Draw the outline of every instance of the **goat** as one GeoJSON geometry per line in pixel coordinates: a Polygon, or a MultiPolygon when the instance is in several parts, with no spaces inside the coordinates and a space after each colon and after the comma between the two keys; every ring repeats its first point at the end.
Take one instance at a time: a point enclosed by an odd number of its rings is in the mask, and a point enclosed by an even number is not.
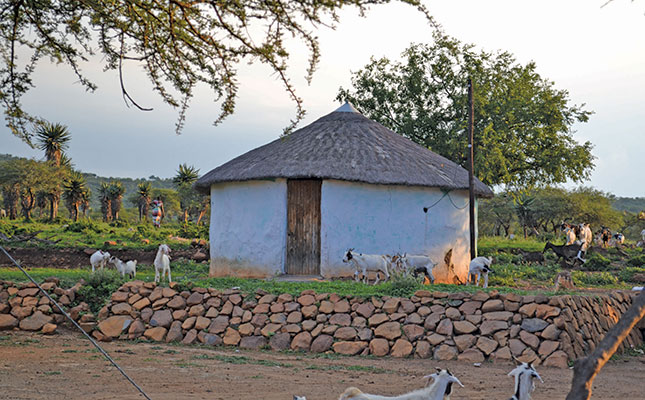
{"type": "Polygon", "coordinates": [[[601,242],[602,242],[601,246],[605,248],[608,247],[611,236],[611,232],[608,228],[603,226],[600,233],[601,237],[601,242]]]}
{"type": "Polygon", "coordinates": [[[155,283],[159,283],[161,274],[161,280],[167,274],[169,284],[172,280],[171,281],[170,261],[170,255],[171,249],[165,244],[161,244],[159,247],[154,260],[155,276],[155,283]]]}
{"type": "Polygon", "coordinates": [[[544,382],[531,363],[522,363],[510,372],[509,372],[508,376],[514,377],[515,382],[514,389],[514,395],[508,400],[531,400],[531,392],[536,388],[532,379],[537,378],[542,383],[544,382]]]}
{"type": "MultiPolygon", "coordinates": [[[[554,245],[550,242],[548,240],[542,253],[545,253],[548,249],[552,249],[554,253],[558,256],[558,260],[562,259],[567,263],[573,261],[574,265],[578,254],[581,248],[582,244],[564,245],[554,245]]],[[[579,259],[583,262],[586,260],[579,259]]]]}
{"type": "Polygon", "coordinates": [[[383,396],[364,393],[355,387],[350,387],[343,392],[338,400],[428,400],[441,400],[448,399],[452,391],[452,384],[456,383],[462,387],[464,386],[459,380],[447,370],[436,369],[439,372],[423,377],[429,380],[431,377],[434,381],[432,385],[398,396],[383,396]]]}
{"type": "Polygon", "coordinates": [[[574,243],[576,240],[576,235],[574,229],[570,226],[566,225],[566,228],[564,228],[565,235],[567,240],[566,243],[566,245],[570,245],[574,243]]]}
{"type": "Polygon", "coordinates": [[[617,233],[613,235],[614,243],[616,246],[624,244],[625,237],[624,236],[622,233],[617,233]]]}
{"type": "Polygon", "coordinates": [[[0,209],[0,218],[5,218],[7,217],[7,213],[5,209],[0,209]]]}
{"type": "Polygon", "coordinates": [[[95,270],[98,266],[100,269],[104,269],[105,265],[110,261],[111,257],[110,253],[106,252],[102,252],[101,250],[98,250],[90,256],[90,261],[92,268],[92,272],[95,272],[95,270]]]}
{"type": "Polygon", "coordinates": [[[645,242],[645,230],[644,228],[641,232],[642,241],[645,242]]]}
{"type": "Polygon", "coordinates": [[[390,275],[388,268],[390,264],[386,256],[355,253],[353,248],[347,251],[342,261],[345,263],[349,263],[353,265],[355,269],[354,275],[355,281],[359,281],[359,276],[362,272],[362,282],[368,284],[368,272],[372,271],[376,272],[376,279],[373,285],[376,285],[380,281],[379,272],[383,273],[385,277],[384,282],[388,280],[390,275]]]}
{"type": "Polygon", "coordinates": [[[120,274],[121,274],[124,278],[126,274],[134,279],[136,276],[136,268],[137,262],[136,260],[132,260],[125,262],[114,256],[110,258],[110,263],[112,263],[120,274]]]}
{"type": "Polygon", "coordinates": [[[300,396],[294,395],[293,398],[293,400],[306,400],[306,397],[302,396],[300,396]]]}
{"type": "Polygon", "coordinates": [[[483,288],[488,288],[488,273],[493,271],[490,267],[492,263],[492,257],[476,257],[470,262],[468,278],[466,284],[466,286],[470,284],[471,280],[475,280],[475,286],[479,285],[480,276],[484,276],[484,281],[483,288]]]}
{"type": "Polygon", "coordinates": [[[545,258],[542,252],[528,252],[521,249],[519,249],[519,251],[522,256],[523,261],[526,262],[530,263],[535,262],[541,263],[545,261],[545,258]]]}
{"type": "Polygon", "coordinates": [[[410,270],[416,275],[422,273],[428,278],[431,283],[434,283],[435,278],[432,272],[433,268],[438,264],[430,259],[430,257],[423,255],[409,255],[405,254],[401,258],[402,264],[406,272],[410,270]]]}

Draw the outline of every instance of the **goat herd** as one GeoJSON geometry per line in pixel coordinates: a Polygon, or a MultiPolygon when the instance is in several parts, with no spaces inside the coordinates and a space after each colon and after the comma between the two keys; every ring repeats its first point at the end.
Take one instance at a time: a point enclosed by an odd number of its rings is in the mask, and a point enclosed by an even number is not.
{"type": "MultiPolygon", "coordinates": [[[[438,372],[424,377],[428,383],[425,388],[420,389],[398,396],[384,396],[365,393],[355,387],[351,387],[347,389],[340,395],[339,400],[449,400],[452,390],[452,385],[455,383],[464,388],[464,385],[448,370],[436,368],[438,372]]],[[[519,363],[508,375],[514,378],[515,382],[514,387],[514,395],[508,400],[530,400],[531,394],[535,387],[532,379],[537,378],[540,382],[544,382],[531,363],[519,363]]],[[[306,400],[306,398],[301,396],[293,396],[293,400],[306,400]]]]}
{"type": "MultiPolygon", "coordinates": [[[[136,274],[137,260],[132,260],[125,262],[114,256],[111,256],[109,252],[105,252],[98,250],[90,256],[90,261],[93,273],[98,268],[103,269],[108,264],[113,264],[118,272],[124,277],[127,275],[131,278],[135,278],[136,274]]],[[[155,283],[157,283],[167,275],[168,282],[172,282],[171,278],[170,263],[170,255],[171,249],[165,244],[161,244],[159,247],[154,260],[155,278],[155,283]]]]}
{"type": "MultiPolygon", "coordinates": [[[[356,252],[353,248],[348,249],[342,261],[351,264],[355,268],[354,277],[357,282],[361,275],[363,283],[368,283],[368,273],[373,272],[377,275],[374,284],[375,286],[380,280],[379,272],[384,275],[384,282],[388,280],[394,273],[419,275],[423,274],[431,284],[435,280],[432,270],[439,264],[426,255],[409,255],[405,253],[402,255],[398,253],[392,256],[388,255],[363,254],[356,252]]],[[[491,266],[492,262],[492,258],[488,257],[476,257],[470,263],[467,285],[471,280],[475,281],[475,285],[479,284],[480,277],[484,278],[484,287],[488,287],[488,273],[492,271],[491,266]]]]}

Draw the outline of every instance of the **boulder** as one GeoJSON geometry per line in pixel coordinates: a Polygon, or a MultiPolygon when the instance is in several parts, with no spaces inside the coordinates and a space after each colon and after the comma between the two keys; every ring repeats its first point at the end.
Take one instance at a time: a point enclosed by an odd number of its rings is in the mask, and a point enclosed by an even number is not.
{"type": "Polygon", "coordinates": [[[267,339],[263,336],[247,336],[241,338],[239,345],[240,348],[250,349],[257,350],[264,348],[267,344],[267,339]]]}
{"type": "Polygon", "coordinates": [[[355,339],[357,335],[357,331],[352,327],[342,327],[338,329],[337,329],[334,334],[334,338],[339,340],[350,341],[355,339]]]}
{"type": "Polygon", "coordinates": [[[495,299],[494,299],[486,301],[481,307],[482,313],[486,313],[496,311],[503,311],[504,309],[504,305],[502,301],[503,300],[495,299]]]}
{"type": "Polygon", "coordinates": [[[484,354],[479,350],[475,348],[469,348],[457,356],[458,361],[468,362],[473,363],[482,363],[485,359],[484,354]]]}
{"type": "Polygon", "coordinates": [[[413,348],[412,344],[408,341],[404,339],[398,339],[393,346],[390,353],[391,356],[400,358],[409,356],[413,352],[413,348]]]}
{"type": "Polygon", "coordinates": [[[416,345],[415,353],[418,357],[423,359],[428,358],[431,356],[431,348],[430,344],[426,341],[418,341],[416,345]]]}
{"type": "Polygon", "coordinates": [[[453,327],[455,334],[461,335],[462,334],[469,334],[474,332],[478,329],[475,325],[470,322],[466,321],[454,321],[453,323],[453,327]]]}
{"type": "Polygon", "coordinates": [[[111,310],[112,314],[117,315],[128,315],[130,314],[132,310],[132,306],[129,304],[125,302],[121,302],[116,304],[111,307],[111,310]]]}
{"type": "MultiPolygon", "coordinates": [[[[183,309],[186,307],[187,303],[185,299],[181,296],[175,296],[166,304],[168,308],[177,309],[183,309]]],[[[193,294],[197,294],[199,293],[195,293],[193,294]]]]}
{"type": "Polygon", "coordinates": [[[457,349],[453,346],[447,345],[446,343],[435,348],[434,354],[433,356],[435,360],[445,361],[454,359],[457,355],[457,349]]]}
{"type": "Polygon", "coordinates": [[[519,334],[520,339],[526,344],[532,348],[537,349],[540,343],[540,342],[539,338],[535,335],[526,331],[522,330],[521,330],[519,334]]]}
{"type": "Polygon", "coordinates": [[[384,311],[389,314],[396,312],[400,304],[400,299],[398,298],[391,298],[386,301],[385,302],[382,307],[383,311],[384,311]]]}
{"type": "Polygon", "coordinates": [[[510,349],[506,346],[499,349],[493,353],[491,354],[490,359],[494,362],[506,362],[511,360],[512,359],[512,355],[510,349]]]}
{"type": "Polygon", "coordinates": [[[355,355],[359,353],[365,349],[369,345],[365,342],[357,341],[347,342],[349,341],[340,341],[342,342],[337,342],[332,345],[333,350],[335,353],[347,355],[355,355]]]}
{"type": "Polygon", "coordinates": [[[517,339],[510,339],[508,343],[508,346],[513,356],[517,357],[521,355],[527,347],[526,346],[523,342],[517,339]]]}
{"type": "Polygon", "coordinates": [[[533,333],[541,331],[545,329],[549,324],[549,323],[541,319],[537,318],[527,318],[522,321],[521,328],[526,331],[533,333]]]}
{"type": "Polygon", "coordinates": [[[463,351],[468,348],[474,345],[477,339],[475,336],[468,334],[465,335],[455,336],[454,341],[459,351],[463,351]]]}
{"type": "Polygon", "coordinates": [[[180,321],[174,321],[171,325],[171,326],[167,333],[165,341],[168,343],[171,342],[179,342],[183,340],[183,336],[182,332],[181,323],[180,321]]]}
{"type": "Polygon", "coordinates": [[[437,334],[438,333],[434,333],[427,337],[428,342],[432,345],[435,346],[443,342],[446,338],[445,336],[437,334]]]}
{"type": "Polygon", "coordinates": [[[549,357],[544,360],[543,365],[547,367],[568,368],[568,358],[565,352],[561,350],[559,350],[550,355],[549,357]]]}
{"type": "Polygon", "coordinates": [[[279,351],[286,350],[290,348],[291,338],[290,334],[286,333],[277,333],[269,339],[269,344],[272,350],[279,351]]]}
{"type": "Polygon", "coordinates": [[[19,324],[19,320],[9,314],[0,314],[0,331],[5,330],[10,330],[18,326],[19,324]]]}
{"type": "Polygon", "coordinates": [[[159,326],[156,327],[148,329],[144,332],[144,336],[149,339],[155,341],[161,341],[163,340],[165,336],[167,331],[166,328],[159,326]]]}
{"type": "Polygon", "coordinates": [[[190,344],[194,343],[197,338],[198,333],[197,330],[193,329],[192,329],[187,332],[182,341],[182,344],[190,344]]]}
{"type": "Polygon", "coordinates": [[[383,337],[389,340],[393,340],[401,336],[401,325],[397,322],[387,322],[378,326],[374,331],[375,336],[379,337],[383,337]]]}
{"type": "Polygon", "coordinates": [[[538,350],[538,354],[543,358],[550,355],[551,354],[560,347],[560,343],[556,341],[546,340],[544,340],[540,345],[538,350]]]}
{"type": "Polygon", "coordinates": [[[478,341],[477,339],[476,347],[481,350],[484,354],[488,356],[489,355],[498,347],[498,343],[494,340],[486,337],[479,337],[478,341]]]}
{"type": "Polygon", "coordinates": [[[322,353],[330,349],[334,340],[333,340],[332,336],[323,334],[316,337],[311,344],[310,351],[314,353],[322,353]]]}
{"type": "Polygon", "coordinates": [[[386,314],[378,313],[380,314],[375,314],[371,316],[368,320],[368,324],[370,327],[379,325],[389,320],[389,318],[386,314]]]}
{"type": "Polygon", "coordinates": [[[226,345],[233,346],[237,346],[241,339],[240,334],[234,329],[230,327],[226,329],[226,332],[223,339],[223,343],[226,345]]]}
{"type": "Polygon", "coordinates": [[[377,338],[370,341],[369,345],[369,349],[371,354],[377,356],[386,356],[389,352],[389,345],[387,339],[377,338]]]}
{"type": "Polygon", "coordinates": [[[155,311],[150,320],[150,325],[153,327],[162,327],[166,328],[169,327],[173,320],[171,311],[167,309],[155,311]]]}
{"type": "Polygon", "coordinates": [[[228,316],[226,316],[220,315],[212,320],[211,323],[208,328],[208,332],[210,333],[217,334],[221,333],[225,331],[229,324],[229,320],[228,316]]]}
{"type": "Polygon", "coordinates": [[[482,323],[479,328],[482,335],[490,335],[500,330],[508,329],[508,323],[504,321],[487,320],[482,323]]]}
{"type": "Polygon", "coordinates": [[[298,298],[297,301],[301,306],[307,306],[311,305],[315,303],[315,297],[312,295],[303,295],[298,298]]]}
{"type": "Polygon", "coordinates": [[[444,319],[440,321],[435,330],[436,332],[437,333],[442,335],[451,336],[453,333],[453,324],[451,320],[449,319],[444,319]]]}
{"type": "MultiPolygon", "coordinates": [[[[304,331],[296,335],[293,339],[290,346],[291,349],[297,351],[309,351],[312,340],[312,335],[308,332],[304,331]]],[[[300,297],[305,297],[304,295],[300,297]]],[[[312,297],[314,296],[309,296],[312,297]]]]}
{"type": "Polygon", "coordinates": [[[412,341],[413,342],[419,338],[424,335],[425,332],[423,327],[419,325],[410,324],[408,325],[404,325],[403,327],[403,331],[408,340],[412,341]]]}
{"type": "Polygon", "coordinates": [[[112,338],[116,338],[131,325],[132,319],[128,316],[112,316],[102,321],[97,325],[101,333],[106,336],[112,338]]]}
{"type": "Polygon", "coordinates": [[[41,332],[44,334],[51,334],[55,333],[56,329],[57,329],[57,325],[52,323],[46,323],[42,328],[41,332]]]}
{"type": "Polygon", "coordinates": [[[363,303],[356,309],[356,313],[360,315],[365,318],[369,319],[373,314],[375,310],[375,309],[374,305],[370,302],[368,303],[363,303]]]}
{"type": "Polygon", "coordinates": [[[540,334],[542,338],[549,340],[558,340],[561,332],[554,324],[551,324],[545,328],[540,334]]]}

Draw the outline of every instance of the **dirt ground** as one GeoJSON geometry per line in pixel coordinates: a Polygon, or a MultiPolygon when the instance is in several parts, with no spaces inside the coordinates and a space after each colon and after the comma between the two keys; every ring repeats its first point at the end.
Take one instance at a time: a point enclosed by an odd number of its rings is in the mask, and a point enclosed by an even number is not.
{"type": "MultiPolygon", "coordinates": [[[[424,385],[422,375],[434,372],[435,367],[449,368],[466,387],[455,389],[451,399],[508,399],[513,393],[513,380],[505,375],[513,368],[510,364],[485,364],[480,367],[458,362],[439,362],[432,360],[350,357],[249,351],[223,348],[172,345],[140,342],[111,342],[103,346],[120,365],[153,399],[292,400],[292,394],[305,395],[308,400],[335,400],[347,386],[356,386],[368,392],[383,394],[399,394],[424,385]]],[[[0,399],[144,399],[96,350],[85,338],[74,332],[66,331],[53,336],[20,332],[0,332],[0,399]]],[[[593,399],[645,399],[645,355],[610,362],[595,380],[593,399]]],[[[533,400],[565,399],[573,371],[536,367],[546,383],[537,382],[533,400]]]]}

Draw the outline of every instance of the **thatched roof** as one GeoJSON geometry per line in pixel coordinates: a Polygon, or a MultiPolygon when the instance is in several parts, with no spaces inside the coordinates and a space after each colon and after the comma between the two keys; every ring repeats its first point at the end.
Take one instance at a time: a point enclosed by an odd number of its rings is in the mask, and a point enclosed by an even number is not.
{"type": "MultiPolygon", "coordinates": [[[[344,106],[285,137],[250,151],[208,172],[196,182],[195,187],[202,192],[209,193],[213,183],[281,178],[308,178],[331,179],[379,184],[436,187],[446,189],[468,189],[468,171],[457,164],[419,145],[362,115],[348,103],[344,106]]],[[[490,197],[494,193],[485,185],[476,179],[475,191],[478,196],[490,197]]]]}

